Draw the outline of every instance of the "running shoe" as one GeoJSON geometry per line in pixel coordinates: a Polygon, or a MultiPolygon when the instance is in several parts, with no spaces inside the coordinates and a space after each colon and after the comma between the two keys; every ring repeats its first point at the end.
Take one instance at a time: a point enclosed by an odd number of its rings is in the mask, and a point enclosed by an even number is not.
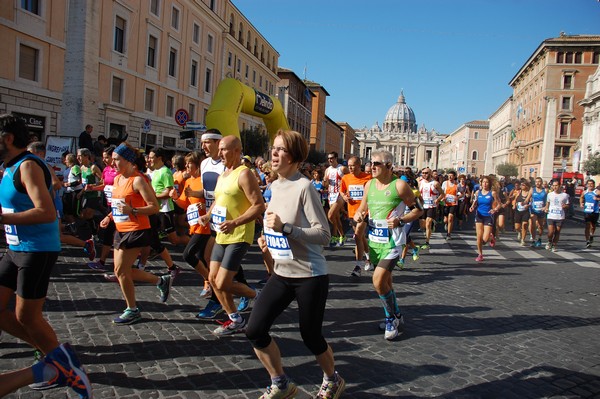
{"type": "Polygon", "coordinates": [[[542,247],[542,242],[541,238],[538,238],[536,242],[536,247],[542,247]]]}
{"type": "Polygon", "coordinates": [[[520,241],[521,241],[521,234],[519,231],[517,234],[517,240],[520,241]]]}
{"type": "Polygon", "coordinates": [[[590,241],[586,241],[586,248],[590,248],[591,246],[591,242],[590,241]]]}
{"type": "Polygon", "coordinates": [[[551,251],[554,252],[558,252],[558,250],[556,246],[554,245],[553,244],[551,251]]]}
{"type": "Polygon", "coordinates": [[[552,245],[550,242],[546,244],[545,248],[546,250],[550,250],[552,249],[552,245]]]}
{"type": "Polygon", "coordinates": [[[341,396],[344,391],[345,387],[345,380],[339,376],[337,372],[335,372],[335,381],[327,381],[324,379],[320,388],[320,389],[314,398],[321,399],[337,399],[341,396]]]}
{"type": "Polygon", "coordinates": [[[479,254],[481,255],[478,255],[475,259],[475,261],[480,262],[482,262],[484,259],[483,255],[479,254]]]}
{"type": "Polygon", "coordinates": [[[297,386],[292,382],[288,381],[287,387],[283,390],[274,385],[267,387],[265,393],[261,395],[259,399],[286,399],[295,397],[297,393],[297,386]]]}
{"type": "Polygon", "coordinates": [[[231,320],[227,320],[214,330],[213,329],[213,334],[220,336],[229,335],[240,332],[244,332],[246,325],[246,320],[243,318],[239,318],[241,319],[238,323],[231,320]]]}
{"type": "Polygon", "coordinates": [[[350,276],[353,277],[360,277],[361,275],[361,269],[360,265],[355,265],[354,269],[350,272],[350,276]]]}
{"type": "Polygon", "coordinates": [[[224,312],[224,310],[220,304],[212,300],[209,300],[209,301],[205,308],[196,315],[196,318],[201,319],[213,319],[220,314],[224,312]]]}
{"type": "Polygon", "coordinates": [[[430,245],[427,241],[426,243],[420,246],[420,249],[424,250],[429,249],[430,249],[430,245]]]}
{"type": "Polygon", "coordinates": [[[446,241],[450,241],[452,239],[450,234],[447,234],[445,238],[446,241]]]}
{"type": "Polygon", "coordinates": [[[520,246],[525,247],[526,245],[526,244],[525,240],[521,240],[520,242],[520,246]]]}
{"type": "Polygon", "coordinates": [[[210,284],[208,281],[204,281],[204,286],[200,294],[200,297],[203,298],[209,298],[211,297],[213,292],[210,284]]]}
{"type": "Polygon", "coordinates": [[[103,276],[106,281],[113,282],[118,282],[118,279],[116,275],[111,273],[105,273],[103,276]]]}
{"type": "Polygon", "coordinates": [[[33,366],[34,374],[43,373],[43,368],[48,367],[54,368],[56,372],[56,376],[47,382],[59,386],[68,386],[74,390],[81,398],[85,399],[93,397],[92,387],[88,377],[85,371],[69,343],[61,344],[61,345],[46,355],[43,360],[33,366]]]}
{"type": "Polygon", "coordinates": [[[96,262],[88,262],[87,265],[90,269],[100,271],[105,271],[104,264],[98,261],[94,261],[96,262]]]}
{"type": "Polygon", "coordinates": [[[371,264],[369,260],[366,260],[364,266],[364,270],[367,271],[373,271],[374,269],[373,265],[371,264]]]}
{"type": "Polygon", "coordinates": [[[589,240],[590,244],[592,244],[594,240],[594,236],[590,236],[589,240]]]}
{"type": "Polygon", "coordinates": [[[331,236],[330,242],[329,245],[331,247],[337,246],[336,245],[338,241],[338,237],[336,236],[331,236]]]}
{"type": "Polygon", "coordinates": [[[87,240],[86,240],[83,248],[84,252],[88,255],[88,259],[91,261],[95,260],[96,253],[94,241],[90,239],[89,239],[87,240]]]}
{"type": "Polygon", "coordinates": [[[394,316],[395,317],[390,317],[385,319],[386,326],[385,330],[384,337],[387,340],[392,340],[396,338],[399,334],[398,329],[399,323],[400,325],[400,320],[394,316]]]}
{"type": "Polygon", "coordinates": [[[180,273],[181,272],[181,268],[175,264],[174,263],[172,267],[168,269],[171,277],[172,282],[173,284],[176,278],[180,273]]]}
{"type": "Polygon", "coordinates": [[[490,245],[491,247],[495,247],[496,243],[496,240],[494,235],[492,233],[490,236],[490,245]]]}
{"type": "Polygon", "coordinates": [[[346,237],[345,236],[341,236],[338,238],[337,245],[339,247],[343,247],[345,243],[346,239],[346,237]]]}
{"type": "Polygon", "coordinates": [[[396,266],[401,270],[404,268],[405,264],[405,259],[401,258],[398,261],[396,266]]]}
{"type": "Polygon", "coordinates": [[[134,323],[140,320],[141,320],[141,313],[139,309],[132,309],[128,308],[124,310],[124,311],[120,316],[114,319],[113,318],[113,323],[119,325],[126,325],[134,323]]]}
{"type": "Polygon", "coordinates": [[[243,312],[247,310],[249,306],[251,299],[252,298],[246,297],[240,297],[240,300],[237,309],[238,312],[243,312]]]}
{"type": "Polygon", "coordinates": [[[171,275],[164,275],[159,277],[160,280],[157,286],[158,290],[159,288],[161,302],[166,302],[169,296],[170,291],[172,283],[172,279],[171,275]]]}
{"type": "Polygon", "coordinates": [[[419,247],[417,246],[416,245],[414,249],[413,247],[412,257],[413,261],[417,261],[419,258],[419,247]]]}

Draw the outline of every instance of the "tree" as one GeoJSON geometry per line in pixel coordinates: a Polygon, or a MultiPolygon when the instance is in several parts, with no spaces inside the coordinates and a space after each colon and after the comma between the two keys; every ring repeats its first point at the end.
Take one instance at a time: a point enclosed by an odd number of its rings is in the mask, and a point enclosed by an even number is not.
{"type": "Polygon", "coordinates": [[[595,176],[596,175],[600,175],[600,152],[596,152],[594,155],[590,155],[587,160],[583,163],[583,171],[585,171],[587,175],[588,174],[595,176]]]}
{"type": "Polygon", "coordinates": [[[514,176],[518,176],[518,169],[517,165],[510,163],[502,163],[504,164],[500,164],[496,167],[496,171],[498,175],[506,177],[514,176]]]}
{"type": "Polygon", "coordinates": [[[248,155],[252,157],[260,156],[264,156],[268,152],[269,144],[269,138],[267,133],[262,131],[259,127],[255,127],[243,130],[240,134],[240,138],[242,142],[243,155],[248,155]]]}
{"type": "Polygon", "coordinates": [[[325,163],[327,159],[327,154],[318,151],[314,149],[310,149],[309,152],[306,162],[317,165],[323,163],[325,163]]]}

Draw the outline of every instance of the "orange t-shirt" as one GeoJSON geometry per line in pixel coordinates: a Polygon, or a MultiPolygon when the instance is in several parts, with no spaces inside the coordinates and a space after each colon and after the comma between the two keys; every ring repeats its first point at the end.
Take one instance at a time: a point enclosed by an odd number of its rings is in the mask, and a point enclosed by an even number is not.
{"type": "Polygon", "coordinates": [[[365,172],[360,172],[358,178],[353,174],[347,174],[342,177],[340,191],[345,194],[348,194],[350,198],[348,202],[348,217],[353,218],[356,211],[359,207],[364,195],[364,187],[366,183],[372,179],[371,175],[365,172]]]}
{"type": "Polygon", "coordinates": [[[445,181],[443,184],[442,188],[444,189],[445,199],[445,206],[453,206],[458,205],[457,188],[457,184],[455,183],[451,186],[449,182],[450,181],[445,181]]]}
{"type": "Polygon", "coordinates": [[[140,173],[138,173],[126,179],[121,175],[116,175],[114,182],[111,201],[112,212],[117,231],[122,232],[127,232],[150,229],[150,224],[148,216],[140,214],[136,215],[131,214],[127,215],[119,214],[116,206],[121,202],[135,208],[143,207],[147,205],[141,194],[134,191],[133,184],[135,177],[140,176],[144,178],[140,173]]]}
{"type": "Polygon", "coordinates": [[[185,193],[185,188],[190,187],[191,190],[196,191],[203,191],[203,186],[201,176],[196,177],[191,177],[186,180],[183,187],[181,189],[181,196],[174,202],[180,207],[186,211],[187,220],[190,225],[189,234],[210,234],[210,227],[208,223],[204,226],[197,221],[199,217],[206,214],[206,204],[204,198],[192,197],[187,197],[185,193]],[[197,210],[196,205],[194,205],[199,203],[203,204],[202,210],[197,210]]]}

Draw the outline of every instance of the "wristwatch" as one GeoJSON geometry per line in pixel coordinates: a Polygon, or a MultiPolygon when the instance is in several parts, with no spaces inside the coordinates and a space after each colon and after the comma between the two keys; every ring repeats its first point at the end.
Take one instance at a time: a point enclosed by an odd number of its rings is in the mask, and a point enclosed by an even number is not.
{"type": "Polygon", "coordinates": [[[282,231],[283,235],[287,236],[288,235],[292,233],[293,226],[291,224],[285,223],[284,223],[282,227],[282,231]]]}
{"type": "Polygon", "coordinates": [[[132,208],[132,214],[135,216],[137,216],[139,211],[137,208],[132,208]]]}

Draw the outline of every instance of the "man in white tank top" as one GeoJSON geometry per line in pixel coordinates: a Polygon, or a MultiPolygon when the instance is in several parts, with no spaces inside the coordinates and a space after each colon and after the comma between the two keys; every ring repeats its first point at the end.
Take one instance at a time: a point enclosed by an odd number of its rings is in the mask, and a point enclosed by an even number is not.
{"type": "Polygon", "coordinates": [[[331,236],[332,236],[330,245],[335,246],[343,246],[345,241],[345,236],[341,220],[341,212],[344,206],[344,202],[339,194],[342,176],[348,173],[348,169],[338,163],[338,156],[337,152],[330,152],[327,157],[330,166],[326,169],[324,179],[325,186],[328,190],[328,198],[329,204],[328,219],[332,225],[331,236]]]}
{"type": "Polygon", "coordinates": [[[432,231],[432,224],[436,217],[437,208],[443,197],[443,192],[439,183],[437,180],[433,180],[431,176],[431,171],[428,167],[421,171],[422,178],[419,183],[419,189],[423,203],[424,212],[420,219],[421,229],[425,228],[425,236],[426,240],[424,245],[421,246],[421,249],[429,249],[430,247],[429,243],[432,231]]]}

